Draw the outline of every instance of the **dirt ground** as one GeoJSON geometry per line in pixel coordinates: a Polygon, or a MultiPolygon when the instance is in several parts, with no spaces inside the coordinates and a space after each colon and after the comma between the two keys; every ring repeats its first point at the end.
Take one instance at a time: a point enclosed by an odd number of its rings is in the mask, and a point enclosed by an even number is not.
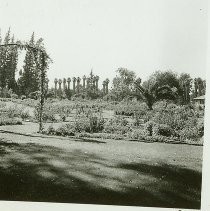
{"type": "Polygon", "coordinates": [[[199,209],[200,205],[201,187],[202,155],[203,146],[194,146],[177,144],[149,143],[96,139],[79,139],[51,137],[37,135],[35,132],[38,128],[37,124],[26,123],[22,126],[0,126],[0,200],[36,201],[79,203],[143,206],[185,208],[190,208],[199,209]]]}

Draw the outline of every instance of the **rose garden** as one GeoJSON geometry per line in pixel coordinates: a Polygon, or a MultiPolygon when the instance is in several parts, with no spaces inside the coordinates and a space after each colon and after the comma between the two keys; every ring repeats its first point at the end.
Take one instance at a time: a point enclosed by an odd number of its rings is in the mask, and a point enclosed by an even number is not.
{"type": "Polygon", "coordinates": [[[202,154],[204,131],[205,89],[205,80],[198,78],[193,78],[187,73],[177,74],[171,70],[154,72],[147,80],[143,81],[137,77],[135,72],[124,68],[117,69],[117,76],[113,79],[102,80],[92,71],[85,71],[83,76],[77,76],[73,74],[66,78],[61,77],[51,82],[48,78],[51,60],[48,56],[41,39],[35,42],[33,35],[28,43],[22,43],[11,38],[8,31],[4,41],[0,42],[0,155],[0,200],[9,200],[41,201],[104,204],[144,206],[153,206],[187,208],[200,208],[201,192],[202,154]],[[20,50],[25,50],[26,52],[23,68],[19,73],[19,78],[15,77],[20,50]]]}

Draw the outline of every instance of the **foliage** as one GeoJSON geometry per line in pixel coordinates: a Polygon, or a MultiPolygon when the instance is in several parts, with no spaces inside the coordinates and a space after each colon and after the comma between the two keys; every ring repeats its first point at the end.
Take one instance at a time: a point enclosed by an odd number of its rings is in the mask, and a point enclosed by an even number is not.
{"type": "MultiPolygon", "coordinates": [[[[17,49],[7,48],[0,48],[0,87],[10,89],[14,91],[17,91],[17,85],[15,79],[15,74],[17,66],[17,63],[18,53],[17,49]]],[[[4,40],[2,43],[1,33],[0,36],[0,44],[5,44],[15,43],[14,35],[12,38],[11,35],[10,29],[9,29],[5,36],[4,40]]]]}
{"type": "Polygon", "coordinates": [[[159,71],[156,71],[155,73],[150,76],[150,78],[141,85],[141,79],[137,79],[135,83],[137,91],[138,98],[143,98],[146,103],[147,104],[149,109],[152,110],[153,108],[153,104],[158,101],[161,100],[165,99],[172,100],[177,100],[179,91],[180,88],[178,79],[176,74],[171,71],[167,71],[163,72],[159,71]]]}
{"type": "Polygon", "coordinates": [[[0,126],[5,125],[21,125],[22,123],[21,119],[17,118],[13,118],[5,117],[0,116],[0,126]]]}
{"type": "Polygon", "coordinates": [[[123,118],[117,117],[115,118],[110,119],[105,122],[103,132],[113,134],[119,134],[123,135],[127,133],[132,130],[128,124],[127,120],[126,120],[123,118]]]}
{"type": "Polygon", "coordinates": [[[119,75],[114,78],[112,84],[113,82],[113,88],[111,91],[110,98],[112,98],[114,100],[120,101],[127,97],[133,97],[133,91],[134,83],[136,76],[135,72],[129,70],[125,68],[119,68],[117,71],[118,74],[119,75]]]}
{"type": "Polygon", "coordinates": [[[1,107],[0,105],[0,112],[4,114],[4,116],[8,117],[9,118],[14,118],[18,117],[19,118],[26,119],[30,118],[30,116],[29,112],[24,106],[20,106],[14,105],[7,107],[6,105],[1,107]]]}
{"type": "Polygon", "coordinates": [[[73,125],[71,124],[66,124],[64,125],[63,125],[56,129],[53,128],[53,126],[49,126],[49,127],[45,133],[49,135],[67,136],[74,136],[75,134],[75,129],[73,125]]]}
{"type": "Polygon", "coordinates": [[[12,89],[10,89],[7,87],[1,88],[0,86],[0,97],[5,98],[11,98],[13,95],[14,97],[12,89]]]}
{"type": "Polygon", "coordinates": [[[169,128],[171,127],[165,124],[155,124],[153,128],[153,132],[152,130],[153,134],[151,135],[159,135],[167,137],[171,137],[174,133],[172,129],[173,128],[169,128]]]}
{"type": "Polygon", "coordinates": [[[145,115],[147,110],[146,105],[145,103],[139,103],[131,102],[129,103],[122,103],[117,106],[116,106],[114,110],[116,115],[123,115],[128,116],[141,115],[139,116],[145,115]]]}
{"type": "Polygon", "coordinates": [[[94,105],[88,106],[89,105],[84,106],[84,105],[77,106],[75,121],[75,123],[76,131],[85,132],[99,132],[103,130],[104,120],[102,116],[102,111],[101,107],[93,104],[94,105]]]}
{"type": "MultiPolygon", "coordinates": [[[[46,104],[43,108],[42,118],[44,122],[50,121],[51,122],[55,122],[57,121],[56,116],[56,114],[51,106],[46,104]]],[[[38,121],[40,118],[40,104],[38,104],[35,106],[34,113],[35,119],[38,121]]]]}
{"type": "MultiPolygon", "coordinates": [[[[27,49],[26,52],[23,69],[23,71],[19,79],[18,78],[19,94],[25,95],[28,97],[30,93],[31,93],[35,92],[39,90],[39,70],[37,66],[36,59],[33,51],[27,49]]],[[[34,33],[33,33],[29,42],[29,45],[32,47],[43,47],[43,39],[39,39],[36,43],[34,36],[34,33]]],[[[39,62],[40,62],[39,58],[38,61],[39,62]]]]}
{"type": "Polygon", "coordinates": [[[179,77],[180,93],[179,92],[180,103],[182,104],[186,104],[190,102],[190,94],[192,91],[192,79],[190,75],[186,73],[182,73],[179,77]]]}

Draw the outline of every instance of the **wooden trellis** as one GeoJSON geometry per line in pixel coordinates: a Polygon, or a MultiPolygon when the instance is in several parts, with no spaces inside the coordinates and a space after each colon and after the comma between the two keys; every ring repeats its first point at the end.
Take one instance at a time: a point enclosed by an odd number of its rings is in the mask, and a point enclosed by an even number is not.
{"type": "Polygon", "coordinates": [[[43,111],[45,96],[45,85],[46,77],[47,65],[47,61],[51,59],[50,58],[44,49],[38,47],[30,46],[29,44],[13,43],[9,44],[4,44],[0,45],[1,48],[5,48],[12,47],[22,50],[29,50],[33,52],[37,68],[38,68],[40,75],[40,103],[39,107],[40,106],[38,110],[39,110],[39,132],[41,133],[43,130],[43,111]],[[38,59],[40,59],[41,62],[39,63],[38,59]]]}

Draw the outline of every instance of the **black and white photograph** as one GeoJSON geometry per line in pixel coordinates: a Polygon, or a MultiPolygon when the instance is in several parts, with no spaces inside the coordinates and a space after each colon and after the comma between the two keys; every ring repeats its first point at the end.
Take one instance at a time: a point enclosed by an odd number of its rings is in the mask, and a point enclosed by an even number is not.
{"type": "Polygon", "coordinates": [[[0,0],[0,204],[9,203],[13,204],[13,208],[4,207],[2,211],[15,211],[15,203],[22,203],[28,211],[27,203],[38,203],[40,207],[45,204],[63,206],[70,206],[64,210],[70,210],[72,205],[82,206],[87,210],[92,210],[89,206],[94,206],[97,210],[105,206],[109,209],[140,210],[147,208],[148,210],[171,209],[178,211],[189,210],[201,210],[204,184],[203,163],[208,163],[203,154],[207,139],[205,122],[206,104],[207,71],[208,33],[208,0],[35,0],[0,0]]]}

